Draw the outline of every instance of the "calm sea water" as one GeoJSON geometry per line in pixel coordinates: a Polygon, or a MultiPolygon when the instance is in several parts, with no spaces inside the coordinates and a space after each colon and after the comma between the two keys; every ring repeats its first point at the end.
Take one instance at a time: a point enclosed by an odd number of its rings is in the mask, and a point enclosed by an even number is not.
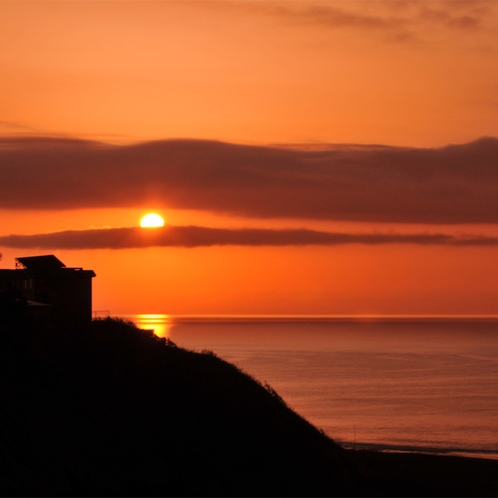
{"type": "Polygon", "coordinates": [[[290,407],[344,446],[391,451],[410,451],[468,455],[498,459],[498,319],[400,318],[385,319],[313,317],[179,317],[164,315],[122,315],[142,328],[154,329],[156,334],[168,337],[179,346],[199,351],[208,350],[233,363],[260,381],[269,383],[290,407]]]}

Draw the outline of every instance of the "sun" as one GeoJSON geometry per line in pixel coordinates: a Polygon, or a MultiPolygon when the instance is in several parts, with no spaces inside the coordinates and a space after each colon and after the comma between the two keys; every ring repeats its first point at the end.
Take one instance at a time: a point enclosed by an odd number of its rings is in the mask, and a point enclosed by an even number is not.
{"type": "Polygon", "coordinates": [[[154,213],[149,213],[144,216],[141,219],[140,223],[140,227],[145,228],[152,228],[163,227],[165,223],[163,217],[158,214],[154,213]]]}

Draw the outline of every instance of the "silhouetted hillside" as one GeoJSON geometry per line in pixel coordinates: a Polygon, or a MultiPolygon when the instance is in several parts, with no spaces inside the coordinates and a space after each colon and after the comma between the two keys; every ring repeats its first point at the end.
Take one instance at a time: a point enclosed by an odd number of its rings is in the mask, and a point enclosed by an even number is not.
{"type": "Polygon", "coordinates": [[[317,496],[409,494],[414,490],[431,494],[431,484],[400,472],[391,472],[392,462],[375,467],[380,460],[362,459],[363,471],[355,462],[356,455],[344,451],[330,439],[288,408],[271,388],[263,386],[230,364],[209,353],[191,353],[121,320],[94,321],[87,329],[39,331],[25,327],[22,331],[10,326],[0,330],[0,494],[5,495],[73,495],[167,496],[188,495],[317,496]]]}
{"type": "Polygon", "coordinates": [[[5,332],[1,337],[0,364],[0,449],[1,467],[0,492],[5,495],[256,495],[357,494],[363,488],[356,469],[338,446],[285,406],[278,396],[226,362],[208,353],[203,354],[186,351],[122,321],[95,321],[88,330],[14,334],[5,332]]]}

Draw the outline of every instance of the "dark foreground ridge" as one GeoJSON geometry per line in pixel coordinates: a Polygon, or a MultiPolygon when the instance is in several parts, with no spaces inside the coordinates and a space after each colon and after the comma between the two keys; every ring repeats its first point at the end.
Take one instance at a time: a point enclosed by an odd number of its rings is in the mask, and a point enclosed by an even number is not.
{"type": "Polygon", "coordinates": [[[338,496],[497,495],[498,462],[441,457],[432,460],[419,455],[387,455],[365,452],[347,452],[287,407],[275,392],[209,352],[197,353],[185,350],[121,320],[97,320],[84,328],[39,331],[25,327],[21,330],[11,324],[0,329],[0,495],[7,496],[338,496]]]}

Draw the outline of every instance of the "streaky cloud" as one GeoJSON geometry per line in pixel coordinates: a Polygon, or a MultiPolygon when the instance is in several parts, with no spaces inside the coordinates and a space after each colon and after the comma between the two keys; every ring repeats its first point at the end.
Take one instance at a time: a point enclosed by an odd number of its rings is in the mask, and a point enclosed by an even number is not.
{"type": "Polygon", "coordinates": [[[49,138],[0,138],[0,209],[58,209],[133,207],[152,203],[169,208],[204,210],[243,217],[308,219],[441,224],[498,223],[498,138],[484,138],[471,143],[435,148],[341,145],[315,149],[242,145],[200,140],[167,140],[122,146],[114,146],[90,141],[49,138]]]}
{"type": "Polygon", "coordinates": [[[355,2],[330,3],[307,1],[309,2],[281,2],[252,6],[252,10],[259,10],[278,19],[284,24],[292,26],[312,26],[334,32],[340,29],[358,30],[368,37],[368,33],[376,33],[384,36],[385,41],[407,43],[430,43],[438,39],[433,34],[442,32],[459,36],[464,32],[474,33],[480,30],[489,29],[487,21],[494,18],[496,10],[492,2],[451,2],[451,7],[440,2],[384,2],[380,9],[378,3],[369,6],[367,1],[359,10],[355,2]]]}
{"type": "Polygon", "coordinates": [[[384,244],[412,244],[424,246],[434,245],[457,246],[498,246],[498,237],[472,236],[460,237],[438,233],[403,234],[397,233],[367,233],[367,234],[328,232],[304,229],[232,229],[195,226],[167,226],[162,228],[146,229],[130,227],[66,231],[28,235],[9,235],[0,237],[0,247],[39,249],[62,249],[71,250],[94,249],[122,249],[156,247],[179,247],[188,248],[218,246],[328,246],[348,244],[377,245],[384,244]]]}

